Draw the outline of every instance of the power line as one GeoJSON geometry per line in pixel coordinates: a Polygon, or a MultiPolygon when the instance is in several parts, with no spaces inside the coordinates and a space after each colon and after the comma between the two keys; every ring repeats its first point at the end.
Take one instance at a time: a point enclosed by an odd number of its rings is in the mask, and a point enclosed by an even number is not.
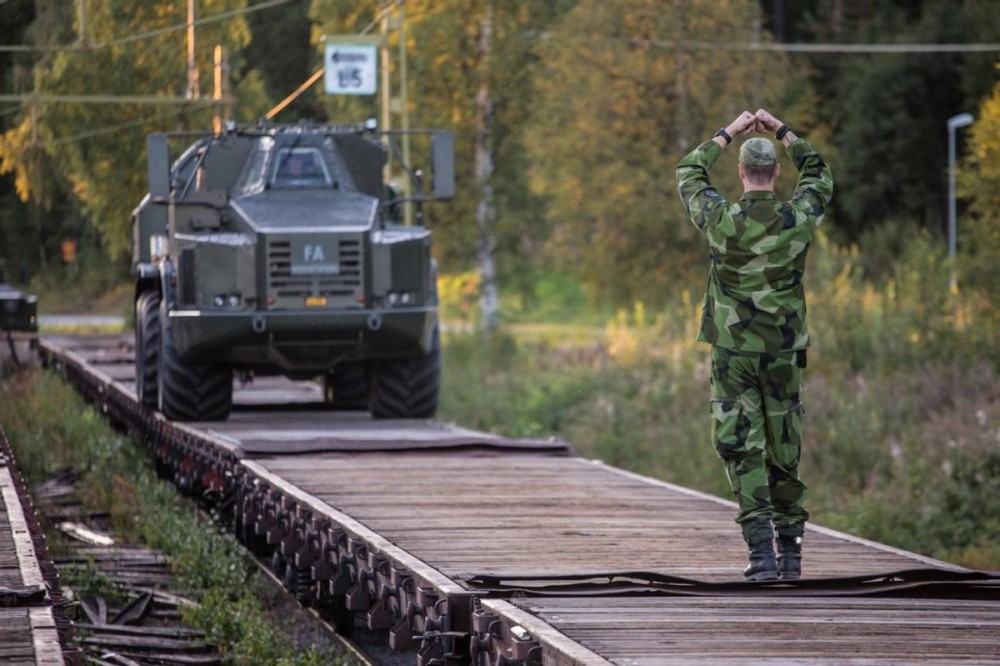
{"type": "MultiPolygon", "coordinates": [[[[78,44],[51,46],[0,45],[0,52],[51,52],[74,51],[88,51],[118,46],[169,33],[187,30],[188,22],[182,23],[100,43],[86,46],[78,44]]],[[[229,18],[279,6],[297,0],[269,0],[241,9],[228,11],[194,21],[195,26],[204,25],[221,21],[229,18]]]]}
{"type": "Polygon", "coordinates": [[[646,44],[658,47],[678,48],[696,50],[760,51],[794,53],[839,53],[858,54],[881,53],[952,53],[975,52],[1000,52],[1000,43],[936,44],[876,44],[872,43],[856,44],[828,43],[771,43],[749,42],[739,43],[725,42],[691,41],[631,40],[636,45],[646,44]]]}
{"type": "Polygon", "coordinates": [[[206,98],[196,99],[189,99],[185,97],[174,97],[147,95],[91,95],[69,94],[39,94],[27,93],[14,95],[6,94],[0,94],[0,102],[18,102],[32,104],[65,103],[163,105],[179,105],[206,106],[214,104],[220,101],[206,98]]]}
{"type": "Polygon", "coordinates": [[[106,127],[100,129],[87,131],[69,137],[65,137],[45,142],[42,145],[46,147],[53,147],[86,139],[109,134],[115,133],[122,130],[141,126],[150,123],[178,116],[196,109],[192,108],[181,108],[181,109],[160,113],[148,118],[121,123],[117,125],[106,127]]]}
{"type": "MultiPolygon", "coordinates": [[[[278,113],[284,109],[302,94],[306,90],[322,77],[325,71],[325,61],[324,65],[315,72],[303,83],[299,87],[271,109],[265,114],[264,119],[269,120],[273,119],[278,113]]],[[[373,28],[385,17],[387,13],[395,9],[403,0],[394,0],[390,4],[384,7],[378,12],[373,20],[358,33],[358,36],[364,36],[373,28]]]]}

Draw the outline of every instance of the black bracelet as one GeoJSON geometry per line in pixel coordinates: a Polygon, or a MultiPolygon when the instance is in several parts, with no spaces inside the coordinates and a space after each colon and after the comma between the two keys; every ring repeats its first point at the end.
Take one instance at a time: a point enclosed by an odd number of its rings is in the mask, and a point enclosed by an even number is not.
{"type": "Polygon", "coordinates": [[[726,141],[726,145],[729,145],[732,141],[732,137],[728,133],[725,128],[721,128],[716,132],[715,136],[721,136],[726,141]]]}
{"type": "Polygon", "coordinates": [[[790,129],[789,125],[784,124],[776,131],[775,138],[779,141],[783,139],[790,129]]]}

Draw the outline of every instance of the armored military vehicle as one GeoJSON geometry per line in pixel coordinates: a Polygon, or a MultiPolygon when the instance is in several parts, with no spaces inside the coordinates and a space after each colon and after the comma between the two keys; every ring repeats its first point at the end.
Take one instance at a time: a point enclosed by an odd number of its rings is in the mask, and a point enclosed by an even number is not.
{"type": "Polygon", "coordinates": [[[169,142],[182,135],[154,134],[147,137],[149,191],[133,213],[133,261],[135,280],[136,389],[141,402],[175,420],[224,420],[231,411],[234,376],[245,381],[261,375],[280,374],[296,379],[323,377],[327,400],[337,406],[366,406],[375,418],[430,417],[436,412],[440,376],[436,270],[431,254],[431,234],[423,224],[422,202],[449,199],[454,195],[453,136],[445,131],[411,131],[414,140],[423,139],[432,172],[426,185],[422,173],[402,164],[412,186],[406,201],[416,201],[415,224],[402,224],[401,206],[405,198],[384,181],[383,171],[390,154],[399,157],[398,133],[388,137],[370,123],[364,126],[308,125],[230,128],[219,134],[199,137],[172,162],[169,142]]]}
{"type": "MultiPolygon", "coordinates": [[[[35,333],[38,329],[37,316],[37,296],[25,294],[6,282],[4,266],[0,261],[0,332],[5,333],[11,357],[16,365],[19,361],[12,333],[16,331],[21,332],[35,333]]],[[[26,269],[23,269],[22,282],[27,283],[26,269]]]]}

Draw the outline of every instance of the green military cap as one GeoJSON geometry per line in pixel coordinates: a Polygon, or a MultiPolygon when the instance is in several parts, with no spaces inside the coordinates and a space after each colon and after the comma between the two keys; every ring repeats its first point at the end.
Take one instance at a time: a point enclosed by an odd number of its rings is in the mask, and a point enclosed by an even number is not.
{"type": "Polygon", "coordinates": [[[768,139],[761,137],[754,137],[745,141],[740,148],[739,163],[750,166],[770,166],[777,163],[777,154],[773,143],[768,139]]]}

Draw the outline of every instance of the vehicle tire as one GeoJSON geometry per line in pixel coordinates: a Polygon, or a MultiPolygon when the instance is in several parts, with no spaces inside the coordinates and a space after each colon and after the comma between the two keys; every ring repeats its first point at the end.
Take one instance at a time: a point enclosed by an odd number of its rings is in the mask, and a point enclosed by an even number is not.
{"type": "Polygon", "coordinates": [[[436,412],[440,388],[441,362],[439,334],[436,327],[433,334],[432,351],[425,356],[413,359],[382,361],[373,364],[371,379],[371,393],[369,401],[369,411],[374,418],[432,418],[436,412]]]}
{"type": "Polygon", "coordinates": [[[135,358],[136,392],[137,398],[144,407],[155,409],[158,407],[158,371],[160,347],[160,294],[154,291],[145,291],[138,297],[135,307],[135,358]]]}
{"type": "Polygon", "coordinates": [[[346,362],[338,365],[324,377],[324,397],[326,402],[336,407],[354,407],[364,409],[368,395],[368,381],[366,364],[359,362],[346,362]]]}
{"type": "Polygon", "coordinates": [[[210,421],[227,419],[231,411],[233,384],[232,370],[226,365],[199,365],[182,362],[179,358],[175,347],[171,323],[167,314],[166,303],[161,301],[160,320],[160,364],[158,378],[160,410],[167,419],[181,421],[210,421]]]}

